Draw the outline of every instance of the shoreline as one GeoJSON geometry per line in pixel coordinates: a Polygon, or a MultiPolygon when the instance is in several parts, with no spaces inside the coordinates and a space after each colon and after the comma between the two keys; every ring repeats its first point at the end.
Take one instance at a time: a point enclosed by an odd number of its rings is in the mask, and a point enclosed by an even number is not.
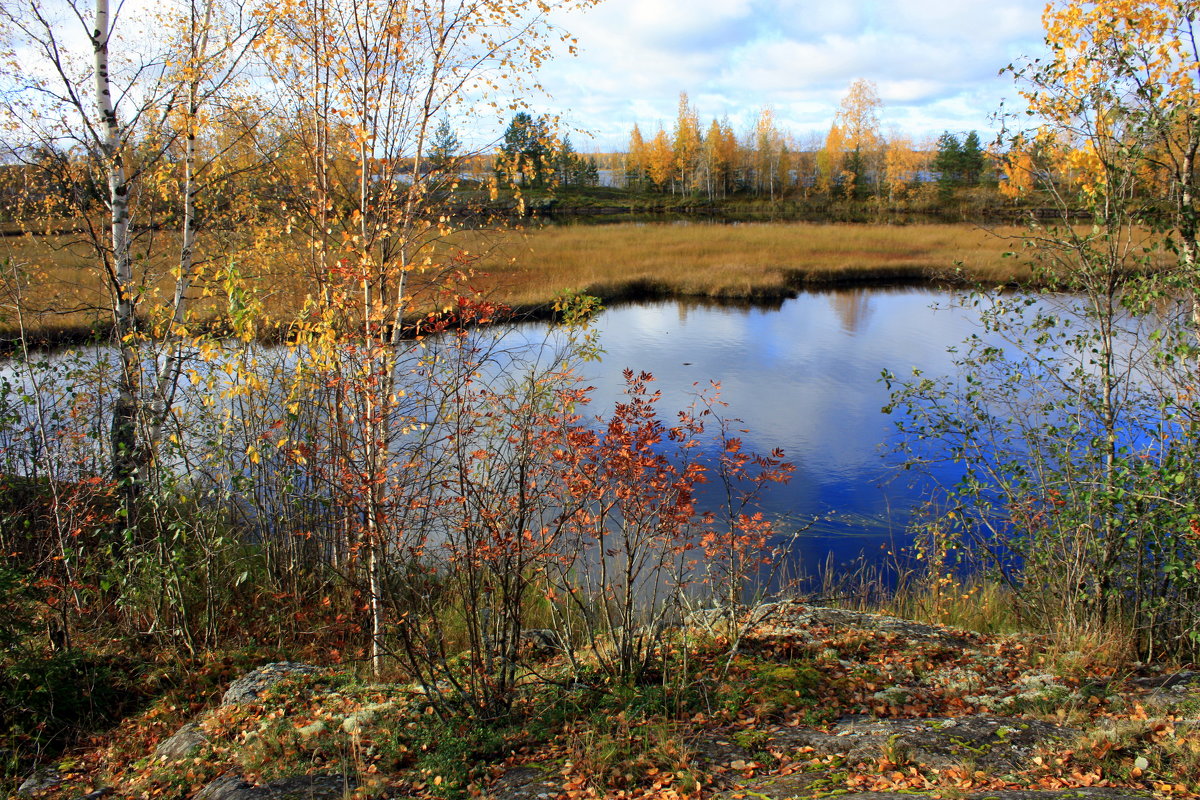
{"type": "MultiPolygon", "coordinates": [[[[763,287],[742,294],[733,288],[728,293],[712,294],[682,292],[671,286],[644,281],[601,287],[582,293],[597,298],[605,308],[644,303],[683,301],[726,307],[776,308],[803,292],[831,292],[843,289],[886,289],[911,287],[939,289],[967,289],[972,282],[965,277],[957,280],[932,269],[925,273],[874,271],[865,270],[861,273],[817,274],[797,274],[787,288],[763,287]]],[[[55,351],[77,346],[113,344],[115,339],[99,325],[65,325],[61,326],[42,326],[24,336],[30,351],[55,351]]],[[[553,322],[557,318],[552,299],[541,303],[524,303],[508,307],[508,311],[486,325],[553,322]]],[[[195,330],[223,338],[235,336],[224,318],[207,318],[194,322],[195,330]]],[[[15,331],[0,326],[0,358],[14,357],[20,350],[22,337],[15,331]]],[[[254,341],[261,344],[281,344],[292,340],[283,326],[271,325],[255,334],[254,341]]],[[[414,316],[406,320],[406,327],[413,326],[424,317],[414,316]]],[[[1022,286],[1018,281],[996,285],[1005,288],[1022,286]]],[[[404,340],[411,340],[414,334],[406,332],[404,340]]]]}
{"type": "MultiPolygon", "coordinates": [[[[462,290],[510,308],[500,322],[552,320],[555,297],[573,293],[595,296],[605,305],[670,300],[691,300],[775,306],[803,291],[852,287],[930,286],[947,287],[978,285],[997,287],[1036,286],[1030,263],[1008,251],[1019,249],[1024,229],[1013,227],[986,229],[970,224],[893,225],[846,223],[760,222],[726,225],[686,223],[618,223],[607,225],[553,225],[507,232],[498,240],[467,230],[453,246],[472,253],[474,272],[465,279],[462,290]]],[[[45,350],[111,340],[111,322],[99,316],[106,303],[86,254],[50,237],[28,237],[8,255],[27,264],[38,277],[27,289],[27,300],[34,309],[79,308],[78,312],[26,314],[26,342],[30,347],[45,350]]],[[[288,269],[286,249],[282,257],[267,255],[258,261],[242,263],[245,290],[264,306],[254,338],[265,343],[286,341],[312,287],[298,269],[288,269]]],[[[230,331],[218,283],[216,294],[196,299],[192,328],[198,333],[230,331]]],[[[10,319],[0,323],[0,349],[12,353],[20,345],[19,327],[10,319]]],[[[166,233],[161,246],[165,255],[155,274],[168,274],[170,238],[166,233]]],[[[148,284],[157,293],[170,283],[161,278],[148,284]]],[[[425,314],[411,314],[405,322],[415,325],[425,314]]]]}

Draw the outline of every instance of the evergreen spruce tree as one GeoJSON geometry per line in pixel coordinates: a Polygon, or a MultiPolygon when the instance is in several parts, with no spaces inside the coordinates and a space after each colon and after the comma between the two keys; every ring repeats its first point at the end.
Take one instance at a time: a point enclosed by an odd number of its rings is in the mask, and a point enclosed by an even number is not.
{"type": "Polygon", "coordinates": [[[518,112],[513,117],[504,135],[500,151],[496,160],[496,169],[499,174],[513,182],[531,186],[540,186],[546,181],[548,170],[551,166],[550,132],[544,119],[536,119],[526,112],[518,112]]]}
{"type": "Polygon", "coordinates": [[[938,182],[944,189],[961,184],[963,177],[963,147],[956,135],[944,131],[937,141],[937,152],[932,163],[933,170],[939,174],[938,182]]]}
{"type": "Polygon", "coordinates": [[[970,186],[975,186],[979,184],[986,168],[986,164],[983,149],[977,132],[972,130],[963,141],[959,155],[959,170],[963,184],[970,186]]]}
{"type": "Polygon", "coordinates": [[[448,172],[453,169],[461,143],[451,126],[448,120],[444,119],[438,123],[430,143],[429,158],[431,168],[437,172],[448,172]]]}

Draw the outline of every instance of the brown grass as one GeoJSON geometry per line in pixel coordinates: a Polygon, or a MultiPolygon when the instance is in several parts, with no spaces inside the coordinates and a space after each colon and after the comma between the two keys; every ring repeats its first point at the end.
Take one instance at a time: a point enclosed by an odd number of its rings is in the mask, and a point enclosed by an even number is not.
{"type": "Polygon", "coordinates": [[[971,225],[929,225],[909,226],[791,223],[727,224],[618,224],[598,226],[566,226],[541,229],[509,243],[503,251],[509,262],[493,254],[487,267],[502,297],[514,305],[538,305],[560,290],[580,290],[611,299],[641,294],[755,299],[784,297],[801,286],[858,282],[930,281],[952,277],[960,265],[964,276],[988,282],[1006,283],[1029,278],[1028,266],[1015,259],[1004,259],[1004,253],[1019,247],[1020,228],[985,230],[971,225]]]}
{"type": "MultiPolygon", "coordinates": [[[[103,278],[104,265],[82,234],[54,233],[40,235],[6,236],[0,239],[0,337],[9,337],[22,328],[36,341],[49,344],[78,340],[94,332],[103,337],[111,327],[113,299],[103,278]]],[[[144,308],[165,307],[174,289],[169,267],[178,256],[179,236],[173,232],[143,232],[135,245],[135,271],[140,282],[138,287],[139,303],[144,308]]],[[[192,302],[196,319],[215,320],[227,306],[220,278],[215,274],[219,263],[215,261],[201,267],[192,302]]]]}
{"type": "MultiPolygon", "coordinates": [[[[1017,227],[989,231],[970,225],[921,225],[907,226],[793,223],[717,224],[626,224],[593,226],[571,225],[510,233],[499,239],[468,233],[456,236],[455,245],[483,255],[471,284],[507,304],[526,310],[547,306],[562,291],[582,291],[610,300],[674,296],[762,300],[784,298],[802,286],[873,282],[930,281],[960,276],[997,284],[1029,278],[1028,264],[1003,254],[1019,247],[1017,227]]],[[[76,236],[58,234],[0,238],[0,263],[8,260],[28,271],[21,302],[32,311],[23,321],[26,329],[50,340],[76,338],[89,330],[104,330],[110,303],[89,248],[76,236]]],[[[238,261],[239,270],[263,303],[265,314],[280,325],[292,320],[313,288],[305,277],[302,255],[290,254],[238,261]]],[[[142,299],[147,304],[164,303],[169,294],[170,280],[167,268],[179,245],[175,233],[160,233],[142,249],[164,265],[148,271],[142,299]]],[[[217,269],[228,259],[215,259],[198,285],[193,315],[199,319],[219,318],[226,302],[217,269]]],[[[0,279],[0,335],[17,330],[10,274],[0,279]]],[[[208,241],[209,252],[221,252],[228,242],[208,241]]],[[[257,253],[282,249],[257,247],[257,253]]]]}

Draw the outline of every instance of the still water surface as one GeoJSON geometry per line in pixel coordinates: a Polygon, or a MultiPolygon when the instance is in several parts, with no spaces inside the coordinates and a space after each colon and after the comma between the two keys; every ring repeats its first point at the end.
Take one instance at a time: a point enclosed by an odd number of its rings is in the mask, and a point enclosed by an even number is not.
{"type": "Polygon", "coordinates": [[[796,525],[817,517],[817,524],[799,539],[797,555],[809,571],[831,553],[837,563],[908,541],[905,530],[912,511],[929,495],[929,481],[914,482],[916,474],[899,470],[900,459],[888,454],[895,435],[894,421],[881,411],[889,396],[880,374],[886,369],[903,376],[916,367],[930,375],[945,375],[953,369],[947,349],[980,330],[972,314],[952,306],[953,295],[937,289],[905,288],[859,288],[804,293],[776,308],[733,307],[674,302],[627,305],[606,310],[598,320],[604,360],[584,366],[588,381],[596,387],[592,409],[609,409],[620,394],[624,367],[654,373],[664,415],[688,404],[696,383],[719,382],[727,413],[744,421],[746,448],[763,453],[780,446],[797,468],[790,483],[772,492],[766,512],[794,516],[796,525]]]}
{"type": "MultiPolygon", "coordinates": [[[[973,313],[953,306],[954,295],[936,288],[861,288],[803,293],[777,307],[714,305],[680,301],[628,305],[607,309],[597,320],[603,359],[583,366],[585,382],[595,387],[590,413],[605,414],[621,395],[624,368],[653,373],[663,397],[658,409],[669,424],[677,410],[690,405],[698,386],[719,382],[726,415],[744,421],[746,450],[765,453],[780,447],[797,468],[789,485],[773,488],[763,511],[787,517],[786,531],[817,521],[798,541],[799,564],[811,571],[831,553],[836,564],[864,555],[877,557],[882,548],[907,542],[906,528],[912,512],[930,494],[931,481],[915,482],[916,474],[899,470],[900,458],[888,454],[895,435],[895,422],[880,410],[890,399],[880,376],[884,369],[903,376],[916,367],[931,376],[947,375],[953,367],[947,349],[980,330],[973,313]]],[[[67,383],[94,372],[77,365],[117,363],[111,351],[101,348],[79,353],[48,354],[48,363],[61,363],[67,383]]],[[[518,337],[514,343],[546,341],[545,325],[529,324],[516,331],[480,330],[479,336],[518,337]]],[[[32,390],[27,374],[13,363],[0,364],[0,383],[32,390]]],[[[262,349],[263,363],[282,361],[285,372],[292,358],[284,347],[262,349]]],[[[102,441],[106,419],[96,419],[95,442],[102,441]]],[[[280,401],[266,396],[255,401],[269,406],[280,401]]],[[[21,432],[0,430],[0,440],[21,432]]],[[[231,442],[231,452],[248,444],[231,442]]]]}

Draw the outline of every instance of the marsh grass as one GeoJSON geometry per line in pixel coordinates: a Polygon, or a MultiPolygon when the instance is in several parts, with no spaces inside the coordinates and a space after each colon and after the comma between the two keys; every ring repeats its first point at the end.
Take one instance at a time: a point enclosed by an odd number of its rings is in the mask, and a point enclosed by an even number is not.
{"type": "MultiPolygon", "coordinates": [[[[854,283],[930,282],[966,278],[991,283],[1012,283],[1030,278],[1028,264],[1004,254],[1019,247],[1018,228],[985,229],[970,225],[915,225],[825,224],[772,222],[735,224],[669,223],[551,226],[502,234],[462,232],[439,244],[431,259],[438,264],[449,255],[461,256],[464,286],[528,314],[545,315],[558,294],[580,290],[609,302],[670,297],[760,301],[782,300],[802,287],[854,283]]],[[[7,265],[0,280],[0,336],[11,337],[21,328],[44,344],[106,336],[111,325],[110,302],[89,246],[76,234],[7,236],[0,240],[0,264],[7,265]],[[15,312],[19,301],[25,312],[19,319],[15,312]]],[[[261,338],[282,338],[317,287],[301,243],[235,241],[233,234],[221,233],[202,241],[202,273],[197,281],[191,316],[198,324],[221,327],[228,312],[230,269],[259,306],[257,330],[261,338]]],[[[177,234],[159,231],[141,245],[142,307],[163,307],[170,296],[171,265],[178,248],[177,234]]],[[[437,308],[440,300],[427,290],[418,303],[423,310],[437,308]]],[[[436,276],[418,271],[413,284],[418,285],[436,276]]]]}
{"type": "Polygon", "coordinates": [[[1037,616],[1023,600],[1019,586],[978,572],[961,572],[939,560],[915,559],[892,555],[884,559],[861,558],[849,564],[838,564],[831,557],[819,566],[815,577],[804,576],[796,585],[812,587],[796,593],[816,603],[860,612],[886,614],[904,619],[991,635],[1019,635],[1027,638],[1030,648],[1052,672],[1081,682],[1099,676],[1117,676],[1136,662],[1137,631],[1131,620],[1113,618],[1101,629],[1082,631],[1072,630],[1060,619],[1037,616]]]}
{"type": "Polygon", "coordinates": [[[985,229],[969,225],[925,225],[903,226],[811,223],[675,224],[668,223],[549,227],[529,232],[493,253],[486,264],[492,283],[510,304],[521,306],[545,302],[547,291],[580,290],[609,300],[640,296],[682,296],[733,299],[779,299],[802,287],[851,283],[924,282],[965,278],[992,283],[1012,283],[1030,278],[1028,264],[1004,254],[1018,248],[1020,228],[985,229]]]}
{"type": "Polygon", "coordinates": [[[944,625],[986,634],[1011,634],[1019,632],[1050,632],[1022,616],[1019,600],[1011,586],[978,574],[963,574],[910,557],[905,553],[881,559],[860,558],[848,564],[838,564],[831,556],[818,566],[815,577],[805,576],[796,584],[811,587],[800,595],[811,597],[817,603],[867,613],[879,613],[924,623],[944,625]]]}

